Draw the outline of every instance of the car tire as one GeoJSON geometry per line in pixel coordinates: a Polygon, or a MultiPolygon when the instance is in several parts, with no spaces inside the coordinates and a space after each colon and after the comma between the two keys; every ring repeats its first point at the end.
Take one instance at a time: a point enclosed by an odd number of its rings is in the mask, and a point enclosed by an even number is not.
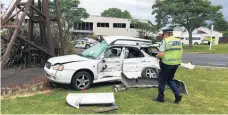
{"type": "Polygon", "coordinates": [[[151,79],[157,79],[158,77],[158,73],[154,68],[150,67],[146,68],[142,71],[142,72],[141,76],[145,78],[151,78],[149,79],[153,78],[151,79]]]}
{"type": "Polygon", "coordinates": [[[194,44],[195,45],[199,45],[196,41],[194,44]]]}
{"type": "Polygon", "coordinates": [[[93,81],[92,77],[90,73],[85,71],[81,71],[77,73],[73,76],[71,84],[74,89],[76,90],[80,90],[89,89],[93,81]]]}
{"type": "Polygon", "coordinates": [[[86,49],[90,48],[90,45],[87,44],[85,47],[86,49]]]}

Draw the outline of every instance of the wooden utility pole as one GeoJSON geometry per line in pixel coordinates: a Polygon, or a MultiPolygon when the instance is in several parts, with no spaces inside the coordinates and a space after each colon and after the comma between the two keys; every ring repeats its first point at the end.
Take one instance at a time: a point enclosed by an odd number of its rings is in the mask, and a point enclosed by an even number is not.
{"type": "Polygon", "coordinates": [[[60,52],[61,50],[60,54],[63,55],[64,55],[65,51],[64,53],[64,39],[62,33],[63,35],[63,32],[61,22],[60,14],[59,11],[60,13],[59,8],[59,0],[54,0],[55,6],[55,10],[57,22],[58,23],[59,35],[61,44],[60,49],[61,47],[60,52]]]}
{"type": "Polygon", "coordinates": [[[46,17],[45,22],[47,37],[48,44],[50,51],[51,55],[55,55],[54,50],[54,42],[52,37],[51,34],[50,22],[49,15],[49,5],[48,0],[43,0],[42,4],[43,2],[43,8],[44,14],[46,17]]]}
{"type": "Polygon", "coordinates": [[[55,48],[54,43],[52,36],[50,25],[49,11],[48,0],[42,0],[41,4],[41,0],[38,0],[38,7],[34,6],[34,0],[27,0],[27,2],[19,2],[22,0],[15,0],[13,4],[13,6],[7,13],[5,17],[3,17],[1,25],[2,28],[15,28],[13,34],[1,59],[1,68],[2,68],[7,64],[7,60],[9,59],[10,52],[14,43],[15,43],[16,38],[18,38],[22,40],[27,43],[28,43],[29,47],[28,46],[29,53],[28,58],[29,56],[29,63],[31,60],[31,55],[30,51],[32,47],[33,47],[37,49],[41,52],[40,55],[41,55],[39,59],[43,62],[45,63],[46,59],[46,57],[55,56],[54,51],[55,48]],[[34,28],[34,24],[38,22],[40,29],[40,39],[39,39],[41,44],[36,44],[33,38],[34,28]],[[29,24],[28,25],[28,36],[20,35],[18,35],[21,28],[22,24],[25,20],[28,20],[29,24]],[[16,23],[9,25],[7,25],[10,20],[17,16],[21,12],[23,13],[22,14],[19,19],[16,23]],[[25,19],[26,15],[30,18],[29,19],[25,19]],[[16,12],[13,16],[13,13],[16,8],[16,12]],[[48,48],[44,48],[46,44],[47,46],[48,44],[48,48]],[[19,9],[17,12],[17,8],[19,9]],[[36,15],[34,15],[35,13],[36,11],[36,15]]]}

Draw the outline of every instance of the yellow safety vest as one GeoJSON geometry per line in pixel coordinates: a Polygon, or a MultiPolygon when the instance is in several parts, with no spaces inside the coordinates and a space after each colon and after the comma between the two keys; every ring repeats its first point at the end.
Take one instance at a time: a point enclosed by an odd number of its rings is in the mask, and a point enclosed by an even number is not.
{"type": "Polygon", "coordinates": [[[168,37],[170,38],[166,38],[164,39],[165,43],[165,47],[164,56],[162,58],[162,62],[168,65],[177,65],[181,63],[182,63],[182,44],[180,40],[180,39],[173,37],[168,37]]]}

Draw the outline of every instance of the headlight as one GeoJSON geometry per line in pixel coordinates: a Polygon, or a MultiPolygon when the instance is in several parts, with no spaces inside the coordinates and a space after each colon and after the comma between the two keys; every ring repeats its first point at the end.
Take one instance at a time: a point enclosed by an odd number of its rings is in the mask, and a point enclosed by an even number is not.
{"type": "Polygon", "coordinates": [[[64,65],[54,65],[53,68],[55,70],[62,71],[64,69],[64,65]]]}

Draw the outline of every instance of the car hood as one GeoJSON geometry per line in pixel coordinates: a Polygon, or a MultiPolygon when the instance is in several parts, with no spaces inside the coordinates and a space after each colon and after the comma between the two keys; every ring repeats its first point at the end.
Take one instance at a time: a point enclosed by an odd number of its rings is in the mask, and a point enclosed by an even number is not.
{"type": "Polygon", "coordinates": [[[91,59],[77,55],[64,55],[66,56],[62,56],[54,57],[50,58],[48,61],[49,62],[52,64],[61,63],[68,63],[75,62],[84,61],[93,60],[91,59]]]}

